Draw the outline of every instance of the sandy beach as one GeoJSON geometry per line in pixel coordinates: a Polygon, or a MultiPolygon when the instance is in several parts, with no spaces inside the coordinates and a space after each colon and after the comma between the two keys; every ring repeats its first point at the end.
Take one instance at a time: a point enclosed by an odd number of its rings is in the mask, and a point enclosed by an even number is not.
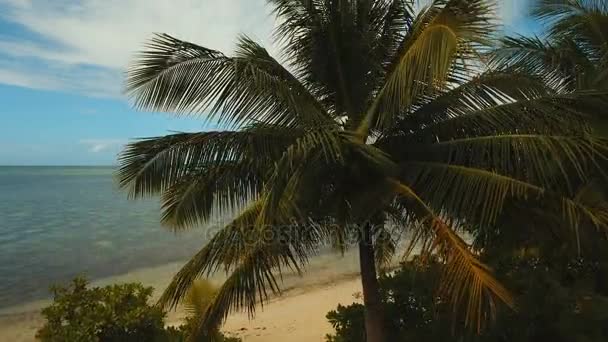
{"type": "Polygon", "coordinates": [[[273,301],[257,314],[255,320],[249,321],[246,314],[239,314],[231,316],[223,329],[228,335],[241,337],[245,342],[277,342],[281,341],[300,342],[311,342],[324,341],[325,334],[333,332],[333,329],[324,316],[339,304],[347,305],[359,301],[361,288],[360,279],[356,278],[342,280],[329,284],[320,285],[299,290],[294,290],[284,296],[273,301]]]}
{"type": "MultiPolygon", "coordinates": [[[[344,256],[328,255],[318,256],[312,260],[307,273],[303,276],[291,275],[285,276],[282,296],[273,299],[257,312],[255,319],[250,321],[246,313],[236,313],[230,317],[222,330],[231,336],[237,336],[248,342],[263,341],[267,342],[292,341],[324,341],[324,336],[333,330],[324,316],[339,304],[347,305],[357,301],[361,290],[357,270],[356,253],[348,253],[344,256]]],[[[39,310],[50,303],[49,299],[28,303],[18,307],[0,310],[0,341],[25,342],[34,341],[35,332],[43,323],[39,310]]],[[[183,263],[174,263],[152,268],[138,270],[125,275],[94,281],[93,285],[138,281],[158,289],[164,288],[183,263]]],[[[179,325],[185,314],[180,309],[168,313],[167,325],[179,325]]],[[[220,283],[222,279],[218,278],[214,282],[220,283]]],[[[154,296],[158,296],[160,291],[156,291],[154,296]]]]}

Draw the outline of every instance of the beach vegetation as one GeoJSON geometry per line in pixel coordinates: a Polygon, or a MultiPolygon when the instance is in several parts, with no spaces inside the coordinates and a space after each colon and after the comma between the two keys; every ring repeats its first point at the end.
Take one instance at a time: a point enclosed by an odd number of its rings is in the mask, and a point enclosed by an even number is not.
{"type": "MultiPolygon", "coordinates": [[[[36,338],[43,342],[139,342],[143,341],[158,342],[176,342],[187,341],[201,314],[202,310],[213,297],[215,289],[211,284],[201,281],[195,283],[184,302],[187,313],[185,324],[175,327],[166,327],[165,321],[166,313],[159,307],[150,304],[153,288],[134,283],[111,285],[103,287],[92,287],[85,278],[76,278],[67,286],[57,286],[52,289],[54,300],[52,304],[41,311],[46,323],[37,331],[36,338]]],[[[200,342],[239,342],[240,339],[226,337],[218,331],[214,331],[212,337],[196,340],[200,342]]]]}
{"type": "MultiPolygon", "coordinates": [[[[534,253],[522,253],[500,261],[495,274],[513,293],[517,306],[517,311],[499,309],[492,325],[478,334],[461,328],[462,324],[456,321],[447,302],[432,290],[440,283],[441,263],[435,262],[412,262],[404,264],[401,269],[393,274],[385,275],[379,279],[386,319],[386,325],[388,341],[454,341],[467,342],[548,341],[561,342],[578,341],[599,342],[608,340],[608,265],[605,258],[601,261],[581,258],[546,259],[534,253]]],[[[340,307],[326,315],[336,332],[325,337],[328,342],[365,342],[364,307],[360,303],[340,307]]]]}
{"type": "Polygon", "coordinates": [[[82,341],[162,341],[161,337],[165,335],[164,324],[165,313],[159,308],[151,306],[148,302],[152,293],[152,289],[138,284],[115,285],[104,287],[90,287],[87,281],[82,278],[75,278],[68,287],[53,287],[54,301],[50,306],[42,310],[42,314],[45,319],[45,324],[37,333],[37,339],[45,342],[82,341]]]}
{"type": "MultiPolygon", "coordinates": [[[[128,71],[126,89],[137,109],[200,117],[217,129],[193,133],[178,133],[131,142],[120,156],[119,183],[134,198],[161,196],[163,223],[175,231],[209,225],[228,215],[235,218],[210,230],[215,233],[178,273],[159,300],[165,309],[178,305],[198,278],[224,272],[227,277],[198,322],[194,338],[214,332],[233,311],[246,311],[253,317],[259,304],[281,293],[281,277],[287,272],[304,273],[309,259],[329,244],[341,251],[353,247],[359,249],[366,339],[371,342],[388,341],[382,291],[378,281],[379,269],[396,256],[405,259],[417,247],[424,258],[439,257],[441,274],[434,292],[468,330],[480,334],[501,309],[516,307],[516,296],[481,257],[490,245],[472,246],[464,237],[499,230],[504,214],[534,211],[540,227],[559,218],[559,237],[575,251],[608,229],[608,216],[603,208],[593,207],[574,196],[578,188],[600,172],[608,152],[608,140],[595,134],[588,123],[599,118],[608,101],[606,91],[593,82],[584,88],[563,86],[510,57],[488,64],[498,40],[495,2],[487,0],[436,0],[421,8],[409,0],[268,0],[277,18],[276,55],[245,35],[240,36],[231,55],[163,34],[153,38],[128,71]],[[398,247],[404,237],[409,243],[404,254],[398,247]]],[[[525,233],[527,225],[510,227],[525,233]]]]}

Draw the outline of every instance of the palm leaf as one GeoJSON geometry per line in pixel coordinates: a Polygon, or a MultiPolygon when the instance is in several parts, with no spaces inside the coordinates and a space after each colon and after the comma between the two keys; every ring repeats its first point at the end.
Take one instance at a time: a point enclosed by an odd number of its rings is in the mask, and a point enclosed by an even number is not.
{"type": "Polygon", "coordinates": [[[597,57],[598,50],[605,50],[608,42],[608,30],[606,27],[608,23],[608,6],[604,0],[541,0],[535,6],[533,12],[536,18],[550,24],[549,37],[561,37],[568,36],[574,38],[586,47],[588,52],[597,57]]]}
{"type": "Polygon", "coordinates": [[[217,294],[217,290],[213,284],[206,280],[196,280],[193,284],[185,296],[183,303],[184,308],[190,318],[197,320],[201,319],[209,306],[213,301],[214,298],[217,294]]]}
{"type": "Polygon", "coordinates": [[[533,15],[547,27],[546,37],[508,37],[503,40],[502,47],[495,52],[492,57],[494,65],[509,65],[518,67],[543,76],[550,85],[566,87],[571,90],[580,89],[604,88],[608,76],[605,72],[608,43],[608,7],[605,1],[599,0],[539,0],[533,6],[533,15]]]}
{"type": "MultiPolygon", "coordinates": [[[[327,238],[320,226],[314,224],[295,226],[274,224],[276,225],[263,227],[253,226],[246,236],[247,240],[242,240],[241,236],[230,233],[224,237],[219,236],[214,243],[209,245],[194,259],[202,269],[184,268],[178,275],[182,281],[190,281],[192,275],[199,274],[204,270],[210,271],[221,264],[225,265],[228,276],[207,308],[198,324],[196,332],[190,337],[194,340],[202,336],[207,336],[220,326],[231,312],[246,310],[252,319],[255,314],[257,305],[263,305],[272,295],[280,295],[280,280],[286,269],[300,273],[307,263],[309,256],[315,254],[321,245],[327,238]],[[237,251],[232,245],[237,244],[237,251]]],[[[165,291],[163,303],[171,303],[167,299],[180,297],[181,293],[165,291]]]]}
{"type": "Polygon", "coordinates": [[[490,225],[494,223],[501,212],[506,200],[510,198],[526,199],[531,198],[538,200],[544,195],[544,190],[531,184],[485,170],[449,164],[428,162],[405,162],[401,164],[404,171],[403,180],[427,202],[437,212],[444,212],[454,218],[481,225],[490,225]]]}
{"type": "Polygon", "coordinates": [[[312,193],[316,195],[305,193],[305,189],[321,189],[320,183],[325,175],[323,171],[344,162],[344,143],[346,138],[339,132],[331,132],[321,130],[309,132],[287,148],[280,159],[276,162],[263,191],[263,195],[260,199],[262,210],[258,218],[258,225],[268,224],[274,220],[291,220],[302,221],[307,219],[309,214],[304,208],[306,207],[303,201],[319,202],[318,198],[314,200],[315,196],[320,194],[318,190],[312,193]]]}
{"type": "Polygon", "coordinates": [[[232,214],[242,208],[254,198],[258,196],[263,187],[263,181],[267,172],[260,172],[260,165],[257,169],[251,167],[251,165],[227,162],[220,166],[206,167],[197,172],[182,176],[179,180],[163,191],[161,198],[161,223],[175,229],[183,229],[196,226],[209,221],[213,217],[220,217],[232,214]]]}
{"type": "Polygon", "coordinates": [[[556,41],[545,41],[538,37],[507,37],[502,39],[500,47],[490,54],[490,65],[498,69],[513,69],[542,77],[547,85],[556,90],[568,89],[572,90],[580,87],[593,85],[592,80],[595,67],[583,50],[569,37],[563,37],[556,41]]]}
{"type": "Polygon", "coordinates": [[[134,143],[129,144],[119,157],[120,166],[117,176],[120,186],[130,191],[131,197],[140,197],[157,194],[173,185],[183,176],[202,171],[205,168],[237,163],[262,172],[266,170],[263,160],[272,160],[281,156],[284,149],[302,133],[294,130],[288,132],[272,127],[252,126],[251,128],[236,132],[230,131],[225,131],[194,133],[181,133],[160,137],[143,139],[134,143]]]}
{"type": "Polygon", "coordinates": [[[447,215],[456,222],[466,222],[470,226],[474,225],[480,227],[493,226],[502,212],[507,201],[519,200],[538,207],[546,211],[560,214],[571,229],[578,235],[578,229],[584,223],[588,223],[602,230],[606,230],[608,226],[604,213],[596,214],[592,209],[577,201],[562,194],[549,191],[541,187],[500,174],[480,169],[449,164],[425,162],[406,162],[401,164],[404,171],[402,178],[434,211],[447,215]]]}
{"type": "Polygon", "coordinates": [[[445,120],[430,125],[412,133],[411,137],[417,140],[430,137],[440,141],[484,135],[507,134],[526,134],[530,133],[551,134],[581,134],[589,131],[588,122],[596,115],[601,114],[593,109],[607,102],[606,91],[578,91],[573,93],[545,95],[517,101],[485,104],[481,107],[456,107],[450,110],[445,120]]]}
{"type": "Polygon", "coordinates": [[[490,313],[495,309],[494,298],[498,298],[507,305],[514,307],[514,302],[510,293],[493,277],[489,268],[481,262],[462,239],[456,233],[455,228],[432,210],[412,189],[394,179],[395,191],[401,195],[408,203],[407,207],[414,213],[421,225],[413,226],[422,229],[416,233],[422,243],[422,254],[426,255],[435,252],[443,258],[445,264],[443,272],[441,291],[450,301],[454,307],[454,312],[463,305],[465,306],[465,322],[470,326],[476,326],[479,332],[486,317],[481,316],[485,312],[482,308],[484,303],[489,303],[490,313]]]}
{"type": "MultiPolygon", "coordinates": [[[[327,240],[329,228],[309,221],[304,224],[291,221],[264,226],[255,225],[262,208],[260,201],[256,201],[252,204],[230,223],[218,231],[214,236],[176,275],[159,300],[161,306],[170,308],[176,306],[184,296],[197,278],[205,276],[210,276],[220,271],[233,275],[237,269],[244,269],[243,263],[247,262],[247,256],[272,258],[275,262],[266,264],[262,262],[258,267],[266,267],[281,274],[283,266],[299,272],[307,262],[310,255],[316,253],[316,249],[322,242],[327,240]]],[[[274,276],[267,279],[272,281],[258,289],[266,293],[267,285],[271,291],[275,291],[276,280],[274,276]]],[[[254,309],[255,302],[251,301],[251,309],[254,309]]],[[[253,293],[253,297],[263,294],[253,293]]],[[[257,299],[264,300],[265,295],[257,299]]]]}
{"type": "Polygon", "coordinates": [[[399,50],[389,68],[386,79],[358,129],[359,133],[365,135],[372,126],[389,127],[394,123],[395,117],[402,109],[412,105],[417,97],[444,88],[451,73],[464,73],[471,68],[464,63],[465,57],[475,54],[477,49],[488,44],[493,25],[492,20],[493,6],[487,1],[437,0],[428,8],[422,11],[414,22],[413,27],[403,41],[399,50]]]}
{"type": "Polygon", "coordinates": [[[332,120],[321,106],[303,85],[274,59],[261,47],[247,37],[241,37],[238,43],[235,57],[228,57],[219,52],[177,39],[167,35],[158,35],[148,44],[148,49],[140,55],[138,60],[129,72],[127,82],[127,93],[134,98],[136,107],[141,109],[182,113],[205,113],[208,120],[215,120],[219,123],[234,127],[240,127],[257,122],[285,126],[332,124],[332,120]]]}
{"type": "MultiPolygon", "coordinates": [[[[469,166],[486,170],[490,170],[547,188],[556,189],[572,190],[570,183],[574,181],[583,182],[587,180],[587,175],[602,171],[601,165],[605,162],[608,155],[608,141],[603,138],[591,136],[513,135],[495,135],[458,139],[419,147],[417,157],[409,157],[410,160],[416,159],[422,161],[434,161],[457,165],[469,166]]],[[[417,146],[412,146],[410,150],[417,150],[417,146]]]]}
{"type": "Polygon", "coordinates": [[[185,264],[180,271],[176,274],[171,282],[164,292],[159,300],[160,306],[171,308],[176,306],[185,295],[196,279],[203,276],[209,276],[217,272],[221,269],[228,273],[235,266],[248,247],[247,245],[248,241],[255,241],[256,237],[254,227],[256,218],[260,211],[260,204],[254,203],[244,211],[229,224],[217,231],[211,240],[206,243],[204,247],[185,264]]]}
{"type": "Polygon", "coordinates": [[[452,88],[421,99],[421,103],[412,107],[411,113],[405,113],[395,126],[396,133],[407,134],[426,126],[446,120],[456,110],[469,110],[475,108],[480,108],[518,100],[523,100],[547,94],[548,90],[542,79],[516,70],[490,70],[474,77],[467,81],[452,88]]]}
{"type": "Polygon", "coordinates": [[[374,255],[376,259],[376,265],[377,269],[382,269],[388,267],[390,267],[394,257],[398,251],[398,245],[400,236],[396,236],[388,229],[384,225],[378,229],[374,233],[374,255]]]}

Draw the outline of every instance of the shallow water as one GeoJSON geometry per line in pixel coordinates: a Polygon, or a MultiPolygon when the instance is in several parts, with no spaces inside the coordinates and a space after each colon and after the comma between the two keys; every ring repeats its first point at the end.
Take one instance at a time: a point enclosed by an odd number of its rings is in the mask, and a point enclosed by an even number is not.
{"type": "Polygon", "coordinates": [[[132,201],[127,199],[126,193],[118,189],[113,178],[114,169],[110,167],[0,167],[0,308],[16,305],[49,296],[48,286],[66,282],[77,275],[84,275],[92,279],[98,279],[126,273],[136,269],[161,265],[189,258],[206,240],[205,229],[201,228],[177,235],[159,225],[159,200],[132,201]]]}

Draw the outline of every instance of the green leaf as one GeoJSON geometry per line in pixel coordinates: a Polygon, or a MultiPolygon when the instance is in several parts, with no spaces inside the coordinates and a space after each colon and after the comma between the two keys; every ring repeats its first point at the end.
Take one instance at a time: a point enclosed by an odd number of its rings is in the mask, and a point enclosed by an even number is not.
{"type": "Polygon", "coordinates": [[[186,113],[206,114],[207,120],[213,120],[220,124],[236,127],[241,127],[259,122],[267,124],[293,127],[323,124],[332,124],[332,120],[322,107],[302,84],[273,58],[268,53],[265,49],[246,37],[241,37],[237,45],[236,57],[228,57],[217,51],[212,50],[165,35],[158,35],[148,45],[148,50],[144,51],[129,71],[127,82],[127,93],[134,98],[135,106],[140,109],[186,113]]]}

